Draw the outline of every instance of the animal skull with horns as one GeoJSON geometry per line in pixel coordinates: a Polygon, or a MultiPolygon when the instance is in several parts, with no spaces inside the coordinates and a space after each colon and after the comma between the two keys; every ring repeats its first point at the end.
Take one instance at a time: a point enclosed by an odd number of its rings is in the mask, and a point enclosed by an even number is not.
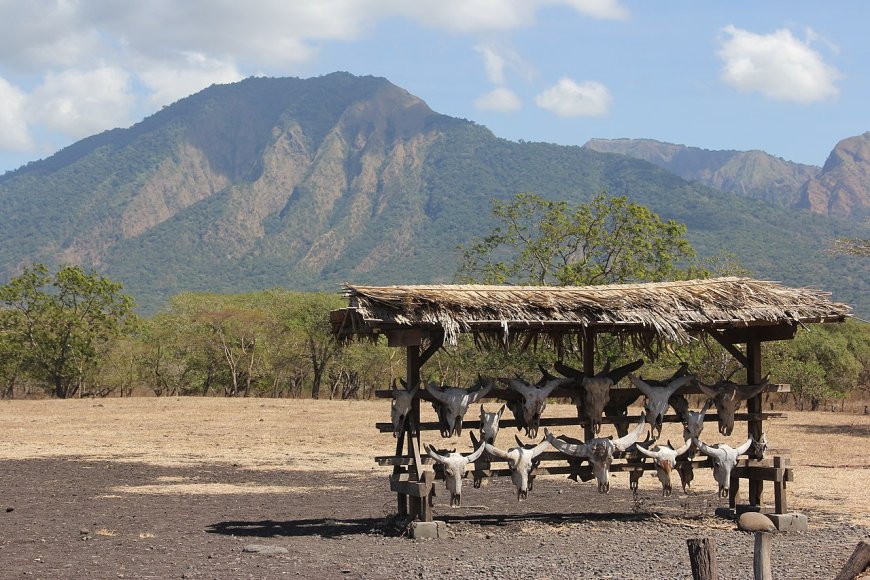
{"type": "Polygon", "coordinates": [[[476,461],[482,454],[486,445],[481,445],[472,453],[465,456],[457,452],[451,452],[445,455],[439,454],[432,445],[428,445],[427,448],[428,455],[434,460],[443,466],[446,487],[450,495],[450,507],[461,507],[461,496],[462,480],[466,471],[467,465],[476,461]]]}
{"type": "Polygon", "coordinates": [[[535,466],[537,457],[542,453],[550,448],[550,444],[545,440],[533,447],[529,447],[522,445],[504,451],[489,444],[485,444],[486,451],[493,456],[506,460],[511,471],[512,481],[516,488],[518,501],[525,500],[530,490],[530,475],[535,466]]]}
{"type": "Polygon", "coordinates": [[[560,373],[577,381],[582,389],[582,397],[575,398],[579,418],[585,418],[589,421],[594,433],[599,433],[601,426],[601,418],[610,399],[610,389],[624,377],[640,368],[645,363],[641,359],[611,370],[609,360],[602,372],[588,378],[583,372],[558,362],[555,365],[555,369],[560,373]]]}
{"type": "MultiPolygon", "coordinates": [[[[547,399],[556,388],[563,387],[573,382],[573,379],[552,377],[544,370],[544,376],[538,385],[531,384],[520,378],[512,379],[500,378],[499,380],[521,396],[522,400],[521,412],[522,416],[522,422],[527,437],[533,438],[537,437],[541,416],[546,407],[547,399]]],[[[511,410],[519,419],[516,407],[511,410]]],[[[520,424],[518,420],[518,428],[520,424]]]]}
{"type": "Polygon", "coordinates": [[[685,374],[686,367],[682,366],[669,380],[663,381],[644,380],[629,374],[629,379],[636,388],[646,396],[645,408],[647,419],[656,438],[661,435],[663,419],[669,405],[669,401],[676,391],[685,386],[698,382],[695,376],[685,374]]]}
{"type": "Polygon", "coordinates": [[[733,383],[728,379],[724,379],[713,385],[700,384],[701,391],[712,399],[718,414],[718,428],[721,435],[730,436],[733,430],[735,414],[741,402],[752,398],[761,393],[769,383],[769,374],[757,385],[741,385],[733,383]]]}
{"type": "Polygon", "coordinates": [[[391,411],[391,418],[393,426],[393,433],[394,437],[398,437],[404,429],[406,423],[409,419],[411,414],[412,402],[419,389],[419,385],[415,385],[412,389],[408,390],[406,381],[402,380],[403,389],[398,389],[394,380],[391,391],[392,396],[391,411]]]}
{"type": "Polygon", "coordinates": [[[440,387],[432,381],[426,385],[426,390],[434,399],[432,404],[438,416],[441,436],[446,438],[455,435],[461,435],[463,418],[469,406],[483,399],[495,384],[493,380],[479,376],[476,384],[469,390],[453,387],[440,387]]]}
{"type": "Polygon", "coordinates": [[[700,451],[711,459],[713,463],[713,475],[719,486],[719,496],[723,498],[729,496],[730,480],[730,476],[733,469],[736,465],[739,455],[745,454],[754,442],[751,435],[747,441],[735,449],[726,444],[722,443],[711,446],[707,445],[696,438],[693,441],[700,451]]]}
{"type": "Polygon", "coordinates": [[[624,437],[613,440],[609,438],[596,438],[581,444],[568,443],[555,437],[545,429],[546,440],[555,448],[564,454],[576,457],[585,457],[589,459],[598,484],[598,493],[607,493],[609,489],[609,469],[615,453],[624,451],[638,440],[645,426],[645,417],[643,413],[636,428],[624,437]]]}
{"type": "Polygon", "coordinates": [[[662,484],[663,492],[663,496],[667,497],[672,494],[671,471],[675,468],[677,457],[687,452],[692,444],[692,440],[690,439],[685,441],[683,446],[675,450],[669,441],[667,446],[659,446],[657,450],[649,450],[641,446],[635,448],[642,454],[653,459],[656,469],[656,475],[662,484]]]}

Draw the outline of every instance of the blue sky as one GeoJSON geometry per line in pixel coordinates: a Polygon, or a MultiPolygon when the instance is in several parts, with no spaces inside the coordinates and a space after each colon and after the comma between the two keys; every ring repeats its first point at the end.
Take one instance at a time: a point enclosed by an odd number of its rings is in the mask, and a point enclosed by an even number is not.
{"type": "Polygon", "coordinates": [[[596,0],[306,0],[154,0],[132,3],[109,0],[0,0],[0,173],[45,156],[84,137],[112,127],[126,127],[170,103],[214,83],[232,82],[253,75],[313,77],[338,70],[382,76],[425,100],[435,111],[485,124],[499,137],[580,145],[592,138],[649,138],[712,149],[760,149],[792,161],[821,165],[838,140],[870,130],[870,35],[866,34],[870,3],[856,1],[831,4],[806,1],[731,2],[596,0]]]}

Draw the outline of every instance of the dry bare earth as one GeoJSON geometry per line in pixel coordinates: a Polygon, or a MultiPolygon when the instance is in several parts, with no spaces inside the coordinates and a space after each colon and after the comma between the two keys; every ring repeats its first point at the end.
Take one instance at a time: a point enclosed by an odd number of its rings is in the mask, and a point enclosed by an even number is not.
{"type": "MultiPolygon", "coordinates": [[[[436,518],[448,520],[451,539],[419,543],[408,540],[383,522],[395,508],[395,496],[387,490],[388,469],[374,466],[372,456],[391,453],[395,443],[390,435],[376,433],[372,424],[389,419],[388,402],[275,401],[268,399],[141,398],[61,401],[13,401],[0,404],[0,572],[1,577],[177,578],[182,577],[396,577],[406,569],[418,577],[482,574],[510,577],[555,578],[567,577],[690,578],[685,539],[712,535],[718,545],[720,572],[726,577],[751,578],[752,537],[711,515],[719,501],[710,472],[696,473],[693,493],[662,499],[658,481],[648,474],[635,501],[624,476],[617,473],[607,496],[596,494],[594,482],[575,483],[560,477],[540,478],[527,502],[517,504],[510,480],[498,479],[485,489],[464,488],[462,509],[450,509],[442,499],[436,507],[436,518]],[[270,555],[242,551],[250,543],[287,549],[286,553],[270,555]]],[[[790,494],[791,507],[810,515],[810,532],[776,535],[772,554],[780,578],[832,578],[859,540],[870,537],[870,453],[870,416],[791,412],[788,419],[771,422],[767,434],[772,446],[789,449],[797,472],[790,494]]],[[[572,406],[550,406],[547,415],[573,416],[572,406]]],[[[468,438],[434,444],[469,449],[468,438]]],[[[513,429],[499,436],[500,446],[513,445],[513,429]]],[[[704,432],[710,443],[720,441],[713,427],[704,432]]],[[[675,424],[664,435],[679,438],[675,424]]],[[[578,437],[580,429],[563,431],[578,437]]]]}

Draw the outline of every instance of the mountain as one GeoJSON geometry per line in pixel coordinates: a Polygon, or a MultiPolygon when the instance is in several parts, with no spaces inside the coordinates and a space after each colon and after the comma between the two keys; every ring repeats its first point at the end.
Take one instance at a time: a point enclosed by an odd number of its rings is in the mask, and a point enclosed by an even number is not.
{"type": "Polygon", "coordinates": [[[83,140],[45,159],[0,176],[0,284],[31,262],[84,264],[123,282],[145,313],[154,312],[171,295],[185,290],[237,292],[281,286],[297,289],[334,289],[343,281],[380,284],[450,282],[457,265],[457,246],[490,230],[492,199],[507,199],[519,192],[534,192],[547,198],[582,202],[603,191],[627,196],[665,217],[688,224],[690,241],[703,256],[731,250],[759,277],[834,290],[834,297],[870,310],[867,262],[824,253],[834,236],[870,236],[867,226],[752,199],[687,181],[646,161],[585,148],[501,140],[481,125],[435,113],[422,100],[382,78],[336,73],[316,78],[250,78],[234,84],[213,86],[175,103],[127,129],[115,129],[83,140]]]}
{"type": "Polygon", "coordinates": [[[819,173],[819,167],[790,162],[758,150],[749,151],[713,150],[661,142],[649,139],[591,139],[583,146],[596,151],[621,154],[647,161],[674,173],[689,181],[696,181],[717,189],[759,199],[782,206],[794,206],[799,202],[801,189],[807,181],[819,173]]]}
{"type": "Polygon", "coordinates": [[[820,174],[807,181],[801,189],[800,206],[817,213],[860,218],[870,216],[870,131],[861,135],[845,139],[839,142],[829,156],[820,174]]]}

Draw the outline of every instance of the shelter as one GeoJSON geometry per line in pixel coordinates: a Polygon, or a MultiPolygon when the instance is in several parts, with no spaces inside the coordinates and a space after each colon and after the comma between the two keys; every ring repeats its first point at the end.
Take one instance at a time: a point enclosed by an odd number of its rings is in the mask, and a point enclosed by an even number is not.
{"type": "MultiPolygon", "coordinates": [[[[334,336],[343,340],[386,337],[390,346],[407,348],[407,383],[419,384],[421,367],[443,345],[455,345],[460,333],[471,333],[481,348],[513,342],[523,348],[546,336],[560,352],[571,344],[582,350],[584,374],[594,375],[595,336],[604,333],[616,335],[653,354],[666,343],[686,343],[705,333],[717,341],[746,369],[747,384],[756,385],[762,382],[761,342],[794,338],[798,326],[814,323],[842,322],[851,315],[849,306],[831,301],[829,293],[805,288],[788,288],[774,282],[732,277],[701,280],[580,287],[537,287],[462,285],[369,286],[347,285],[344,290],[350,306],[330,313],[334,336]]],[[[400,475],[400,465],[410,465],[408,482],[418,485],[392,485],[399,495],[399,512],[403,512],[403,495],[411,495],[411,514],[431,519],[423,500],[431,490],[420,477],[420,429],[426,429],[425,423],[415,432],[406,434],[410,456],[402,456],[403,437],[397,443],[394,476],[400,475]]],[[[762,435],[764,415],[759,394],[748,401],[747,430],[757,441],[762,435]]],[[[750,504],[760,502],[761,480],[750,477],[750,504]]],[[[419,400],[428,394],[424,393],[414,402],[414,422],[419,426],[419,400]]],[[[777,509],[785,507],[784,480],[782,503],[777,509]]],[[[379,396],[391,396],[385,390],[379,396]]]]}

